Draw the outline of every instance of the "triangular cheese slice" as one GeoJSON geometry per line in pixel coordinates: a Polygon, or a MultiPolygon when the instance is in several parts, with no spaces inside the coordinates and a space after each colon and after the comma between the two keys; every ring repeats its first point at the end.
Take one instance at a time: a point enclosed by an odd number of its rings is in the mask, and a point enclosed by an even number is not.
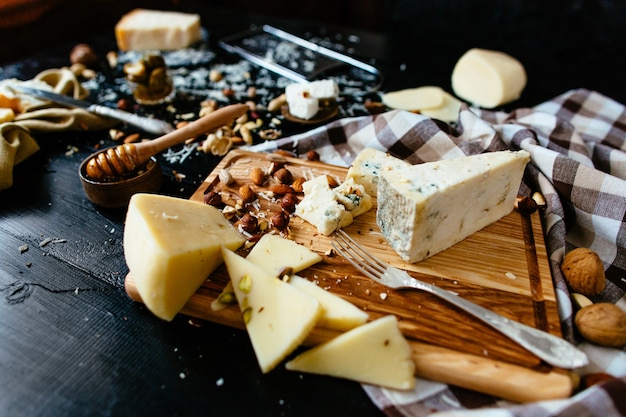
{"type": "Polygon", "coordinates": [[[285,282],[273,276],[263,269],[242,257],[224,248],[223,256],[233,288],[243,316],[246,328],[248,333],[260,367],[264,374],[270,371],[297,347],[298,347],[314,326],[321,312],[320,306],[317,300],[285,282]]]}
{"type": "Polygon", "coordinates": [[[322,312],[316,326],[342,331],[346,331],[363,324],[367,322],[369,315],[364,311],[353,304],[334,294],[322,288],[316,284],[300,276],[295,275],[290,277],[289,284],[317,299],[321,306],[322,312]]]}
{"type": "Polygon", "coordinates": [[[389,315],[353,329],[307,351],[286,363],[286,369],[291,370],[333,376],[395,389],[412,389],[415,385],[415,367],[412,357],[412,349],[400,331],[395,316],[389,315]]]}
{"type": "Polygon", "coordinates": [[[126,261],[136,285],[140,297],[149,310],[164,320],[172,320],[207,278],[222,262],[221,246],[235,250],[245,242],[245,238],[238,232],[216,207],[184,199],[151,194],[134,194],[130,201],[126,217],[124,233],[124,252],[126,261]]]}
{"type": "Polygon", "coordinates": [[[247,260],[262,267],[272,274],[278,273],[282,269],[286,267],[291,268],[293,273],[299,272],[321,261],[322,257],[318,254],[290,239],[274,234],[264,234],[254,246],[250,252],[246,257],[247,260]]]}

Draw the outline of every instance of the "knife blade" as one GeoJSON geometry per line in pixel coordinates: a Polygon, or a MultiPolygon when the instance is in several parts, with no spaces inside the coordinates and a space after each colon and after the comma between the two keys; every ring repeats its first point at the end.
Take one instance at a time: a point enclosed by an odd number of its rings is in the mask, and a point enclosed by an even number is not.
{"type": "Polygon", "coordinates": [[[141,116],[121,110],[97,104],[82,100],[78,100],[67,96],[44,90],[20,85],[12,85],[13,88],[23,93],[45,100],[51,101],[55,103],[74,108],[81,108],[98,115],[111,118],[116,119],[138,128],[148,133],[161,135],[168,133],[174,130],[173,126],[165,121],[141,116]]]}

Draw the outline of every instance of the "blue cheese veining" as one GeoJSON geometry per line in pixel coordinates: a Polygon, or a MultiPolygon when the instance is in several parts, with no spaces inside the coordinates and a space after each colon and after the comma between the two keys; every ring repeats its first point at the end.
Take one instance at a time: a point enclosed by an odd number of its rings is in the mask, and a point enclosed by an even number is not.
{"type": "Polygon", "coordinates": [[[410,166],[410,164],[385,152],[371,148],[365,148],[358,154],[352,163],[348,171],[346,178],[352,178],[357,183],[362,185],[366,193],[372,196],[376,196],[379,177],[381,172],[410,166]]]}
{"type": "Polygon", "coordinates": [[[378,194],[377,223],[387,241],[404,260],[411,263],[420,261],[444,250],[510,213],[513,209],[525,167],[529,160],[529,153],[525,151],[501,151],[416,165],[396,170],[383,171],[379,177],[378,194]]]}
{"type": "Polygon", "coordinates": [[[303,183],[304,197],[296,208],[295,214],[315,226],[319,232],[325,235],[329,235],[340,228],[351,224],[356,216],[361,215],[372,208],[372,199],[364,190],[363,186],[355,183],[352,179],[348,179],[337,187],[331,189],[326,174],[303,183]]]}

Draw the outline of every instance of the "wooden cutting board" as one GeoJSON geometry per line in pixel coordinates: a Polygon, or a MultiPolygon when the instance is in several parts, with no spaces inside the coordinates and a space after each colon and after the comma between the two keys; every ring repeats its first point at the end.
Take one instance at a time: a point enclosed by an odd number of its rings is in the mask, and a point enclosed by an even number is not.
{"type": "MultiPolygon", "coordinates": [[[[363,276],[352,265],[330,250],[330,238],[319,234],[316,228],[294,215],[289,224],[289,237],[323,255],[323,261],[299,274],[367,311],[372,319],[392,313],[399,318],[402,331],[414,348],[414,356],[419,376],[460,386],[515,401],[531,401],[570,396],[573,383],[566,372],[549,366],[514,342],[455,307],[428,294],[411,290],[398,291],[384,287],[363,276]]],[[[561,336],[560,323],[539,214],[524,216],[516,211],[435,256],[414,264],[406,264],[386,242],[375,223],[375,207],[343,229],[375,255],[394,266],[406,270],[417,278],[454,292],[469,300],[509,318],[561,336]]],[[[221,191],[225,201],[233,206],[237,202],[239,185],[250,184],[249,173],[253,167],[267,169],[270,164],[266,154],[235,150],[227,155],[192,196],[192,200],[203,201],[205,193],[212,190],[221,191]],[[235,181],[227,187],[220,183],[218,174],[223,169],[228,169],[235,181]]],[[[215,312],[211,308],[211,303],[229,280],[226,270],[224,265],[214,272],[188,303],[181,313],[238,328],[244,328],[238,306],[233,306],[215,312]]],[[[296,176],[328,174],[341,181],[346,177],[346,168],[295,158],[287,158],[287,168],[296,176]]],[[[268,218],[281,208],[276,201],[261,196],[275,181],[271,179],[263,186],[251,186],[262,194],[253,210],[268,218]]],[[[338,334],[327,329],[316,328],[304,344],[311,345],[327,340],[338,334]]],[[[126,289],[131,298],[141,301],[130,274],[126,280],[126,289]]]]}

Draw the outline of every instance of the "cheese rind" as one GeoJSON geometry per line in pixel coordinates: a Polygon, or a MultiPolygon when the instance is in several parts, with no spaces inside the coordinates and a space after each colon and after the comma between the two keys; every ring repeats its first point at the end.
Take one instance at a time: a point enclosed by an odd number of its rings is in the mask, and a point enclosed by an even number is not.
{"type": "Polygon", "coordinates": [[[366,193],[371,196],[377,196],[378,183],[381,172],[388,171],[410,166],[410,164],[385,152],[371,148],[364,148],[354,159],[347,172],[346,179],[351,179],[356,183],[361,185],[366,193]]]}
{"type": "Polygon", "coordinates": [[[366,193],[362,185],[355,183],[353,179],[349,178],[334,189],[330,187],[326,174],[308,181],[303,184],[304,197],[296,207],[295,214],[315,226],[319,232],[325,235],[330,235],[335,231],[352,223],[355,217],[364,213],[372,208],[372,200],[370,195],[366,193]]]}
{"type": "Polygon", "coordinates": [[[497,51],[476,48],[468,50],[457,62],[452,72],[452,87],[454,92],[458,97],[476,105],[486,108],[493,108],[519,98],[527,82],[527,77],[524,67],[518,60],[507,54],[497,51]]]}
{"type": "Polygon", "coordinates": [[[416,381],[414,377],[415,365],[412,359],[412,350],[409,344],[400,331],[395,316],[389,315],[355,328],[307,351],[286,363],[286,369],[297,371],[328,375],[391,388],[404,390],[414,388],[416,381]]]}
{"type": "Polygon", "coordinates": [[[269,372],[297,347],[298,347],[314,326],[318,319],[321,312],[321,308],[317,300],[296,288],[270,274],[261,267],[224,248],[223,253],[224,259],[240,309],[244,318],[245,325],[260,367],[263,373],[269,372]]]}
{"type": "Polygon", "coordinates": [[[141,9],[136,9],[123,16],[115,26],[115,32],[118,48],[122,51],[174,50],[185,48],[199,41],[202,37],[200,19],[199,14],[194,14],[170,11],[165,11],[141,9]]]}
{"type": "Polygon", "coordinates": [[[513,209],[525,167],[530,158],[527,151],[501,151],[415,165],[404,169],[385,172],[381,175],[378,190],[378,206],[376,220],[383,235],[396,252],[407,262],[418,262],[444,250],[510,213],[513,209]]]}
{"type": "Polygon", "coordinates": [[[222,263],[222,246],[235,250],[246,240],[216,208],[205,204],[188,200],[158,195],[139,193],[131,197],[126,217],[123,241],[125,258],[142,300],[149,310],[158,317],[169,321],[178,313],[211,273],[222,263]]]}

